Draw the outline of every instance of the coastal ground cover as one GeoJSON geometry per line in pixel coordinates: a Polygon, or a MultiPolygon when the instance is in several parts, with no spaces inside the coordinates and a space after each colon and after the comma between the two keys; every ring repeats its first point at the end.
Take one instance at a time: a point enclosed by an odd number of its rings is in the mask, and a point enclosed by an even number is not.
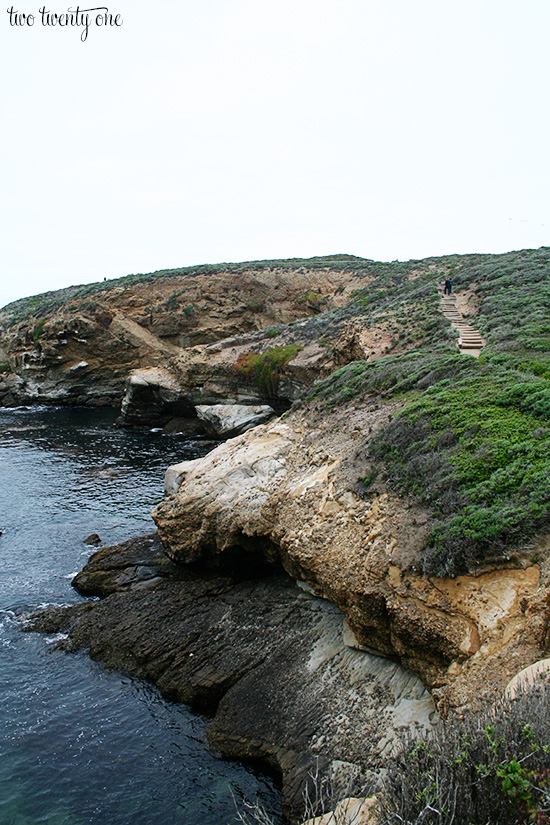
{"type": "MultiPolygon", "coordinates": [[[[31,317],[36,318],[47,317],[66,305],[86,299],[101,299],[102,294],[118,287],[128,287],[138,284],[150,284],[163,279],[178,276],[188,279],[222,273],[237,276],[250,271],[264,271],[274,269],[289,271],[305,269],[312,270],[353,271],[360,275],[369,271],[369,265],[375,263],[355,256],[343,254],[302,259],[267,260],[237,263],[209,264],[156,271],[151,273],[130,274],[122,277],[51,291],[12,302],[2,309],[8,327],[31,317]]],[[[167,299],[174,310],[178,307],[181,291],[176,291],[171,299],[167,299]]],[[[304,296],[305,302],[314,294],[304,296]]]]}
{"type": "MultiPolygon", "coordinates": [[[[531,536],[550,525],[550,250],[536,250],[500,256],[477,256],[455,262],[449,269],[459,290],[467,290],[478,298],[479,310],[476,320],[488,343],[479,360],[457,353],[450,335],[440,336],[437,324],[429,318],[434,309],[433,301],[427,302],[430,312],[420,346],[370,362],[361,361],[348,364],[314,387],[311,396],[326,406],[358,401],[363,394],[401,400],[402,411],[384,426],[366,446],[374,467],[366,479],[367,487],[373,485],[381,471],[389,488],[413,497],[432,510],[434,527],[425,544],[422,566],[426,574],[455,575],[475,568],[481,563],[507,557],[516,547],[528,548],[531,536]]],[[[360,302],[378,303],[372,317],[401,317],[391,295],[368,297],[368,287],[360,302]]],[[[403,307],[419,293],[406,289],[403,307]]],[[[434,278],[431,291],[436,296],[434,278]]]]}

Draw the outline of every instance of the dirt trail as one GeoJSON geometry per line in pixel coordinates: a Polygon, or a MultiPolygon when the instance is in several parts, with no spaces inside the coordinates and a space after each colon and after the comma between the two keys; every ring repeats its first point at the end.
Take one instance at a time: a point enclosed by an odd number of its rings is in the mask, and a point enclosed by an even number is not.
{"type": "Polygon", "coordinates": [[[478,330],[474,328],[464,320],[463,316],[457,307],[456,296],[443,294],[441,290],[441,305],[444,316],[450,320],[453,326],[459,332],[459,340],[457,345],[460,352],[472,355],[477,358],[485,345],[485,342],[478,330]]]}

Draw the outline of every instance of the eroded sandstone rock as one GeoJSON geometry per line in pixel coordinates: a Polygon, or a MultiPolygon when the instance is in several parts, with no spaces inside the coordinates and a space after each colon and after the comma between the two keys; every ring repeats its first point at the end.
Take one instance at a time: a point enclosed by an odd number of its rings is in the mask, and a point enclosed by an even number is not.
{"type": "Polygon", "coordinates": [[[348,797],[340,801],[334,810],[323,815],[308,820],[302,825],[377,825],[381,820],[381,813],[380,806],[376,798],[374,796],[367,798],[348,797]]]}
{"type": "MultiPolygon", "coordinates": [[[[82,287],[73,287],[38,296],[30,304],[22,300],[0,310],[0,366],[10,369],[0,380],[0,404],[13,407],[19,404],[46,403],[118,407],[124,394],[126,381],[133,371],[151,367],[169,368],[179,380],[179,395],[194,404],[224,403],[233,397],[236,402],[261,403],[264,395],[250,383],[242,382],[236,394],[230,389],[235,382],[231,340],[245,352],[261,343],[264,329],[316,314],[321,306],[324,310],[344,305],[364,280],[363,274],[328,264],[324,267],[232,265],[161,273],[155,276],[113,280],[82,287]],[[221,359],[216,359],[216,345],[226,340],[221,359]],[[171,362],[179,360],[183,362],[173,371],[171,362]],[[306,297],[316,295],[315,306],[306,297]]],[[[323,349],[307,342],[293,378],[287,380],[280,395],[292,400],[299,389],[319,375],[319,365],[327,359],[323,349]]],[[[136,392],[136,412],[143,406],[136,392]]],[[[144,426],[159,425],[152,418],[144,426]]]]}
{"type": "Polygon", "coordinates": [[[163,426],[174,418],[187,419],[191,422],[196,419],[196,412],[193,404],[187,399],[173,374],[168,369],[157,367],[150,367],[133,371],[127,382],[125,394],[122,401],[120,423],[126,427],[163,426]]]}

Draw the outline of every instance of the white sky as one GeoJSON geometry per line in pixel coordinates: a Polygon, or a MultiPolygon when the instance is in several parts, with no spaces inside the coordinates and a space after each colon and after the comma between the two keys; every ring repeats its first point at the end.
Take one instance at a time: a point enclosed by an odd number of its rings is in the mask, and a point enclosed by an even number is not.
{"type": "MultiPolygon", "coordinates": [[[[344,252],[382,260],[405,259],[458,252],[498,252],[550,244],[550,111],[548,89],[550,77],[550,2],[542,0],[305,0],[113,0],[108,10],[123,15],[123,26],[112,29],[91,28],[86,43],[80,41],[81,28],[10,27],[6,11],[0,16],[1,150],[0,219],[1,235],[0,306],[19,297],[67,285],[159,269],[209,262],[320,255],[344,252]]],[[[21,0],[14,8],[36,14],[45,0],[21,0]]],[[[55,0],[47,9],[60,13],[76,4],[55,0]]]]}

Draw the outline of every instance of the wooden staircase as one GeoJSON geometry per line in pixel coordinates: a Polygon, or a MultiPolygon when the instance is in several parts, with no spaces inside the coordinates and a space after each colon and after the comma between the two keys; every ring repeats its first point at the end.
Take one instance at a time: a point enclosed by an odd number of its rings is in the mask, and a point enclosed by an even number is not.
{"type": "Polygon", "coordinates": [[[459,336],[458,347],[459,351],[478,357],[485,344],[483,339],[478,331],[465,321],[462,315],[458,309],[455,296],[442,294],[441,301],[442,311],[445,317],[449,319],[458,332],[459,336]]]}

